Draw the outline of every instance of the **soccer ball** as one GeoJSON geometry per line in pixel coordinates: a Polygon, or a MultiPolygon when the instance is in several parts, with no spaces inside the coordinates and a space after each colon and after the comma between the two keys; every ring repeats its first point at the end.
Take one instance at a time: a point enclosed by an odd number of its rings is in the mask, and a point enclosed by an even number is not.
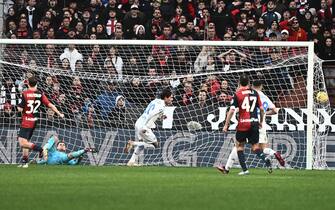
{"type": "Polygon", "coordinates": [[[319,91],[316,96],[316,98],[317,102],[321,103],[325,103],[328,102],[329,99],[327,93],[323,91],[319,91]]]}

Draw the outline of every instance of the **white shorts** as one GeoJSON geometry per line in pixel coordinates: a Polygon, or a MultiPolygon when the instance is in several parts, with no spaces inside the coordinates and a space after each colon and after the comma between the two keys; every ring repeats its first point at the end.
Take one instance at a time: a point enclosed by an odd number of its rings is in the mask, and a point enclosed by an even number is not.
{"type": "Polygon", "coordinates": [[[156,137],[151,129],[145,126],[135,126],[135,141],[142,141],[148,143],[155,143],[157,142],[157,138],[156,137]]]}
{"type": "Polygon", "coordinates": [[[267,132],[266,134],[266,129],[265,127],[261,127],[263,128],[259,129],[259,143],[267,144],[268,143],[267,132]]]}

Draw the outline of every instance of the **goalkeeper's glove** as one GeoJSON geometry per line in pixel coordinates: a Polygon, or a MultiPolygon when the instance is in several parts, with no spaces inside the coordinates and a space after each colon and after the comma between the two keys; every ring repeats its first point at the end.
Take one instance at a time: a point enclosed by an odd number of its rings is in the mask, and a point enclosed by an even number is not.
{"type": "Polygon", "coordinates": [[[86,148],[83,150],[87,153],[88,152],[96,153],[98,151],[94,148],[86,148]]]}

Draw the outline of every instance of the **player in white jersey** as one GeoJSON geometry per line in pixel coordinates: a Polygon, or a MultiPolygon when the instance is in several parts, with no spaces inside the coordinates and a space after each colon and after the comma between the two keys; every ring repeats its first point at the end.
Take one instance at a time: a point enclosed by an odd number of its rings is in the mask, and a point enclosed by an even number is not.
{"type": "Polygon", "coordinates": [[[127,154],[133,147],[134,149],[133,155],[126,165],[133,166],[137,165],[136,161],[137,161],[138,157],[142,150],[150,148],[153,149],[159,147],[157,139],[155,135],[151,129],[156,127],[155,123],[157,119],[165,119],[164,110],[166,105],[170,105],[173,100],[172,92],[168,89],[164,89],[161,94],[160,99],[156,99],[151,101],[143,113],[140,117],[135,124],[135,141],[129,140],[126,146],[125,151],[127,154]]]}
{"type": "MultiPolygon", "coordinates": [[[[269,148],[268,140],[266,132],[266,124],[264,119],[263,124],[259,130],[259,143],[260,147],[267,156],[267,158],[271,158],[274,156],[278,161],[281,166],[282,166],[286,165],[284,160],[281,156],[279,152],[274,151],[273,149],[269,148]]],[[[262,91],[263,86],[261,81],[257,80],[256,79],[253,83],[253,89],[255,89],[258,93],[260,97],[265,113],[265,115],[274,115],[278,113],[278,109],[273,103],[262,91]]],[[[237,150],[238,149],[234,146],[228,158],[227,162],[225,166],[217,166],[217,169],[221,171],[222,173],[227,174],[234,163],[235,160],[238,160],[237,150]]]]}

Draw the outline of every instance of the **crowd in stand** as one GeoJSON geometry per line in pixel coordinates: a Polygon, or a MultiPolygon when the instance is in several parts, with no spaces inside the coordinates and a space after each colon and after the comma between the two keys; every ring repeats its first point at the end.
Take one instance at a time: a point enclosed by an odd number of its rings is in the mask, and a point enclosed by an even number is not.
{"type": "Polygon", "coordinates": [[[13,6],[8,9],[5,22],[5,33],[8,38],[61,39],[146,39],[169,40],[173,39],[194,40],[250,40],[265,41],[270,40],[293,41],[315,41],[316,52],[322,59],[330,59],[334,57],[335,17],[335,5],[332,0],[322,0],[318,1],[306,0],[152,0],[39,0],[15,0],[13,6]]]}
{"type": "MultiPolygon", "coordinates": [[[[5,37],[12,39],[118,39],[193,40],[236,41],[314,41],[316,54],[323,59],[333,60],[335,56],[335,5],[332,0],[206,0],[92,0],[15,0],[7,12],[5,22],[5,37]]],[[[232,93],[235,88],[234,84],[228,84],[226,78],[216,76],[193,78],[191,74],[205,72],[224,71],[248,65],[265,66],[298,53],[283,47],[280,52],[265,47],[253,52],[239,49],[218,50],[207,46],[191,52],[186,49],[157,47],[137,53],[129,47],[128,51],[114,46],[105,46],[93,45],[87,50],[74,45],[60,48],[51,44],[41,47],[37,55],[36,49],[18,49],[14,46],[7,46],[4,52],[4,60],[24,66],[21,73],[15,72],[9,67],[5,72],[0,98],[6,98],[0,104],[2,109],[12,109],[18,101],[13,95],[22,91],[25,78],[32,74],[39,74],[44,92],[74,120],[79,114],[84,115],[89,127],[93,125],[93,121],[98,114],[101,119],[117,118],[124,119],[126,108],[135,104],[146,104],[164,86],[170,85],[176,93],[175,105],[180,106],[190,106],[194,110],[201,110],[205,100],[207,105],[216,103],[223,107],[230,101],[232,93]],[[117,78],[118,83],[112,82],[107,83],[87,81],[82,77],[73,75],[79,72],[92,72],[117,78]],[[70,77],[42,74],[35,71],[39,67],[57,69],[71,73],[70,77]],[[156,80],[160,76],[177,75],[187,75],[184,79],[174,80],[156,80]],[[123,80],[126,75],[136,76],[130,80],[123,80]],[[152,79],[140,80],[141,76],[146,76],[152,79]]],[[[287,86],[289,78],[288,70],[282,69],[277,78],[285,78],[277,82],[287,86]]],[[[50,118],[54,114],[46,112],[50,118]]],[[[112,126],[121,127],[119,123],[112,126]]]]}

